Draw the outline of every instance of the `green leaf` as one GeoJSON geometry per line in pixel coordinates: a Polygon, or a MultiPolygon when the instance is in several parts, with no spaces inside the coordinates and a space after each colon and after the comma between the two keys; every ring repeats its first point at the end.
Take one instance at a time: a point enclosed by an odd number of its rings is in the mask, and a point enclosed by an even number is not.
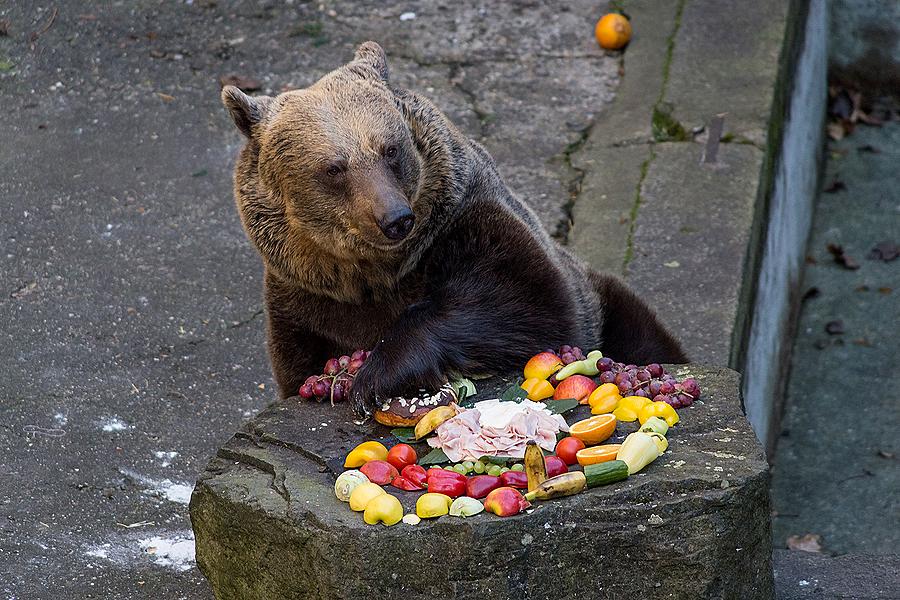
{"type": "Polygon", "coordinates": [[[449,462],[449,459],[441,448],[434,448],[434,449],[418,461],[420,465],[431,465],[449,462]]]}
{"type": "Polygon", "coordinates": [[[527,392],[517,383],[510,386],[501,394],[500,399],[502,401],[520,402],[527,398],[527,392]]]}
{"type": "Polygon", "coordinates": [[[390,433],[403,443],[413,443],[417,441],[415,436],[415,432],[414,428],[410,427],[406,427],[404,428],[398,428],[392,429],[390,433]]]}
{"type": "Polygon", "coordinates": [[[546,409],[553,414],[563,414],[573,409],[579,405],[578,401],[574,399],[563,399],[559,400],[549,400],[545,401],[546,409]]]}

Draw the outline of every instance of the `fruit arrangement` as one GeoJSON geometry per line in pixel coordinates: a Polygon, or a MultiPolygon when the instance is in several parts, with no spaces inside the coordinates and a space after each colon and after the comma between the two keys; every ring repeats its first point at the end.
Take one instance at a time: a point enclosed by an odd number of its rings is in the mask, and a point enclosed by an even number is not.
{"type": "MultiPolygon", "coordinates": [[[[569,400],[569,408],[588,403],[592,415],[568,425],[568,435],[560,433],[552,454],[546,455],[535,439],[528,442],[521,458],[489,456],[426,468],[411,444],[399,443],[389,448],[377,441],[362,442],[346,456],[346,469],[335,482],[335,496],[363,514],[365,523],[391,525],[401,522],[411,524],[444,516],[469,517],[484,511],[502,517],[520,514],[536,502],[576,494],[590,488],[613,484],[641,471],[668,449],[667,434],[681,419],[676,409],[690,406],[700,395],[700,387],[692,377],[679,382],[659,364],[640,366],[617,363],[595,351],[585,353],[578,347],[564,346],[555,351],[549,349],[536,355],[525,365],[521,387],[531,400],[569,400]],[[415,511],[405,515],[399,499],[385,490],[387,486],[407,492],[423,492],[416,500],[415,511]],[[637,429],[627,434],[620,443],[605,443],[615,434],[618,424],[638,421],[637,429]]],[[[454,404],[432,408],[407,435],[418,442],[452,423],[453,419],[471,410],[454,404]]],[[[518,401],[526,404],[519,391],[518,401]]]]}
{"type": "Polygon", "coordinates": [[[304,399],[317,399],[321,401],[329,399],[332,405],[348,398],[355,375],[362,366],[369,355],[369,351],[357,350],[350,355],[343,355],[338,358],[330,358],[325,363],[322,374],[309,376],[298,390],[298,395],[304,399]]]}

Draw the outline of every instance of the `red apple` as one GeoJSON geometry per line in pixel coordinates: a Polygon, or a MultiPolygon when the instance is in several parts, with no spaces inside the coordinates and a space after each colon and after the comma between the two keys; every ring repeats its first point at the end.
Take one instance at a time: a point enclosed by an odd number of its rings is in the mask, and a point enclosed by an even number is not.
{"type": "Polygon", "coordinates": [[[581,403],[586,404],[589,396],[598,385],[590,378],[583,375],[572,375],[559,383],[554,392],[553,399],[558,400],[572,398],[577,400],[581,403]]]}
{"type": "Polygon", "coordinates": [[[526,364],[523,371],[525,379],[535,378],[545,380],[555,372],[562,368],[563,364],[559,356],[550,352],[542,352],[532,357],[526,364]]]}
{"type": "Polygon", "coordinates": [[[519,491],[511,487],[501,487],[490,492],[484,502],[485,510],[502,517],[515,515],[530,507],[530,504],[519,491]]]}

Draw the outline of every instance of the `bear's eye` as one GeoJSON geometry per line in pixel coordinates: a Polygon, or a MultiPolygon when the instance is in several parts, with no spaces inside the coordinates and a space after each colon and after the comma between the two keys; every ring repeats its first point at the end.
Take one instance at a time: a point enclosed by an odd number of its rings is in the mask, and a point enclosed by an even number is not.
{"type": "Polygon", "coordinates": [[[326,172],[328,176],[332,177],[336,177],[341,173],[341,169],[338,165],[332,165],[327,168],[326,172]]]}
{"type": "Polygon", "coordinates": [[[394,158],[397,154],[397,148],[394,146],[390,146],[385,149],[384,154],[385,158],[394,158]]]}

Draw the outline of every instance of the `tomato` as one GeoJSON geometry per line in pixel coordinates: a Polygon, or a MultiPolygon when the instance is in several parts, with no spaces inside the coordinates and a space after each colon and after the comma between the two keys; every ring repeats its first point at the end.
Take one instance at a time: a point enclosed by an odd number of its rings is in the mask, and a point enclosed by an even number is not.
{"type": "Polygon", "coordinates": [[[417,455],[414,449],[408,444],[401,443],[392,447],[388,452],[386,460],[392,465],[399,470],[402,470],[405,466],[417,463],[417,455]]]}
{"type": "Polygon", "coordinates": [[[576,453],[586,447],[583,441],[573,436],[569,436],[559,441],[556,447],[556,455],[564,461],[568,465],[576,464],[577,460],[576,453]]]}

